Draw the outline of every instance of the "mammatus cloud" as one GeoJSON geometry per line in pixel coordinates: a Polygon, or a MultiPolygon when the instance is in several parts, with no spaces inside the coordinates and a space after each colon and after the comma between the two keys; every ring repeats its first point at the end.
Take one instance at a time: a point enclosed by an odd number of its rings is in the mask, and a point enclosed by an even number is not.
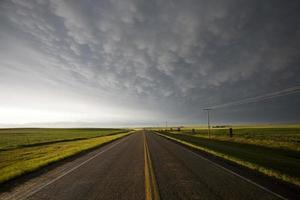
{"type": "MultiPolygon", "coordinates": [[[[0,3],[0,74],[1,104],[2,114],[0,119],[3,123],[66,122],[102,122],[140,124],[151,123],[156,124],[167,119],[174,123],[195,123],[204,122],[202,107],[224,104],[282,90],[300,85],[299,77],[300,73],[298,52],[300,51],[299,2],[294,0],[288,2],[276,1],[230,1],[194,0],[182,1],[170,0],[166,1],[104,0],[73,1],[51,0],[5,0],[0,3]],[[25,118],[26,113],[31,113],[31,118],[25,118]]],[[[269,103],[257,103],[245,108],[241,106],[220,111],[215,119],[220,122],[291,121],[299,121],[298,113],[294,110],[300,95],[294,94],[269,103]],[[260,111],[269,107],[262,118],[260,111]]]]}

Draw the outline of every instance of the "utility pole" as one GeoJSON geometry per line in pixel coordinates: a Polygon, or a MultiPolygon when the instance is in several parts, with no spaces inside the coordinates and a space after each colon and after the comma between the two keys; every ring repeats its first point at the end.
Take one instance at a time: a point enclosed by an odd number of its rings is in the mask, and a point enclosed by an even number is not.
{"type": "Polygon", "coordinates": [[[168,128],[168,121],[166,121],[166,131],[168,128]]]}
{"type": "Polygon", "coordinates": [[[210,134],[210,111],[213,109],[209,108],[205,108],[207,109],[202,109],[206,111],[207,111],[207,118],[208,122],[207,120],[208,124],[208,135],[209,139],[211,135],[210,134]]]}

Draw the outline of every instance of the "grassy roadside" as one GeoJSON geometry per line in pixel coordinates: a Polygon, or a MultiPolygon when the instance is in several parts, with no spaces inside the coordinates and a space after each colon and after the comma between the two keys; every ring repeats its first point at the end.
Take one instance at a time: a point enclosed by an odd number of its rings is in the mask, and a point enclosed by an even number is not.
{"type": "Polygon", "coordinates": [[[250,144],[246,144],[234,142],[202,138],[188,135],[180,134],[164,133],[160,135],[176,141],[185,145],[214,155],[231,161],[238,164],[257,171],[269,176],[276,178],[295,185],[300,186],[300,152],[296,151],[280,149],[273,148],[250,144]]]}
{"type": "Polygon", "coordinates": [[[26,147],[10,149],[4,151],[0,151],[0,183],[4,182],[26,173],[31,172],[49,164],[79,153],[86,150],[101,146],[107,143],[128,135],[132,132],[123,133],[105,136],[75,141],[61,142],[43,145],[26,147]]]}

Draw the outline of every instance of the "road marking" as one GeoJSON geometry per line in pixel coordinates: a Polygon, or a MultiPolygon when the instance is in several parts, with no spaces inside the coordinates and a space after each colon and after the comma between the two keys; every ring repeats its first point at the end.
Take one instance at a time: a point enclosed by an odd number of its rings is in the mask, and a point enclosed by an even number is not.
{"type": "MultiPolygon", "coordinates": [[[[227,168],[223,167],[223,166],[212,161],[196,153],[191,150],[180,145],[177,145],[181,148],[186,150],[190,152],[196,156],[206,161],[207,161],[215,166],[220,168],[227,172],[228,173],[238,177],[251,184],[254,185],[259,188],[279,198],[284,200],[288,200],[288,199],[284,197],[279,194],[276,193],[261,185],[245,177],[240,175],[233,171],[227,168]]],[[[166,136],[156,132],[156,134],[170,139],[178,142],[186,146],[189,146],[186,144],[190,144],[188,142],[184,143],[177,139],[175,139],[169,136],[166,136]]]]}
{"type": "Polygon", "coordinates": [[[155,175],[152,164],[149,150],[145,133],[144,131],[144,156],[145,166],[144,170],[145,176],[145,199],[148,200],[159,200],[160,198],[158,190],[158,188],[156,180],[155,175]]]}
{"type": "MultiPolygon", "coordinates": [[[[117,142],[104,150],[101,151],[83,162],[76,166],[70,169],[59,176],[55,178],[43,185],[39,187],[28,191],[27,194],[26,194],[19,198],[20,200],[25,199],[33,195],[38,192],[44,188],[57,181],[63,177],[67,175],[75,170],[79,168],[90,161],[94,159],[98,156],[106,152],[122,142],[126,141],[130,137],[125,137],[127,138],[123,138],[123,140],[117,142]]],[[[15,199],[17,198],[13,195],[7,198],[6,199],[6,200],[15,199]]]]}

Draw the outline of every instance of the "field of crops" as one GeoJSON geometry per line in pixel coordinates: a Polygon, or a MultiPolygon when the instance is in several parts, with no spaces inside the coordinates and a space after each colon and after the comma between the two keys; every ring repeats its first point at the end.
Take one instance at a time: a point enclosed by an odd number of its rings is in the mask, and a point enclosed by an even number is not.
{"type": "Polygon", "coordinates": [[[127,131],[124,129],[61,129],[39,128],[19,128],[15,129],[0,129],[0,150],[10,149],[12,148],[37,145],[46,144],[61,141],[67,141],[97,137],[107,135],[119,133],[127,131]]]}

